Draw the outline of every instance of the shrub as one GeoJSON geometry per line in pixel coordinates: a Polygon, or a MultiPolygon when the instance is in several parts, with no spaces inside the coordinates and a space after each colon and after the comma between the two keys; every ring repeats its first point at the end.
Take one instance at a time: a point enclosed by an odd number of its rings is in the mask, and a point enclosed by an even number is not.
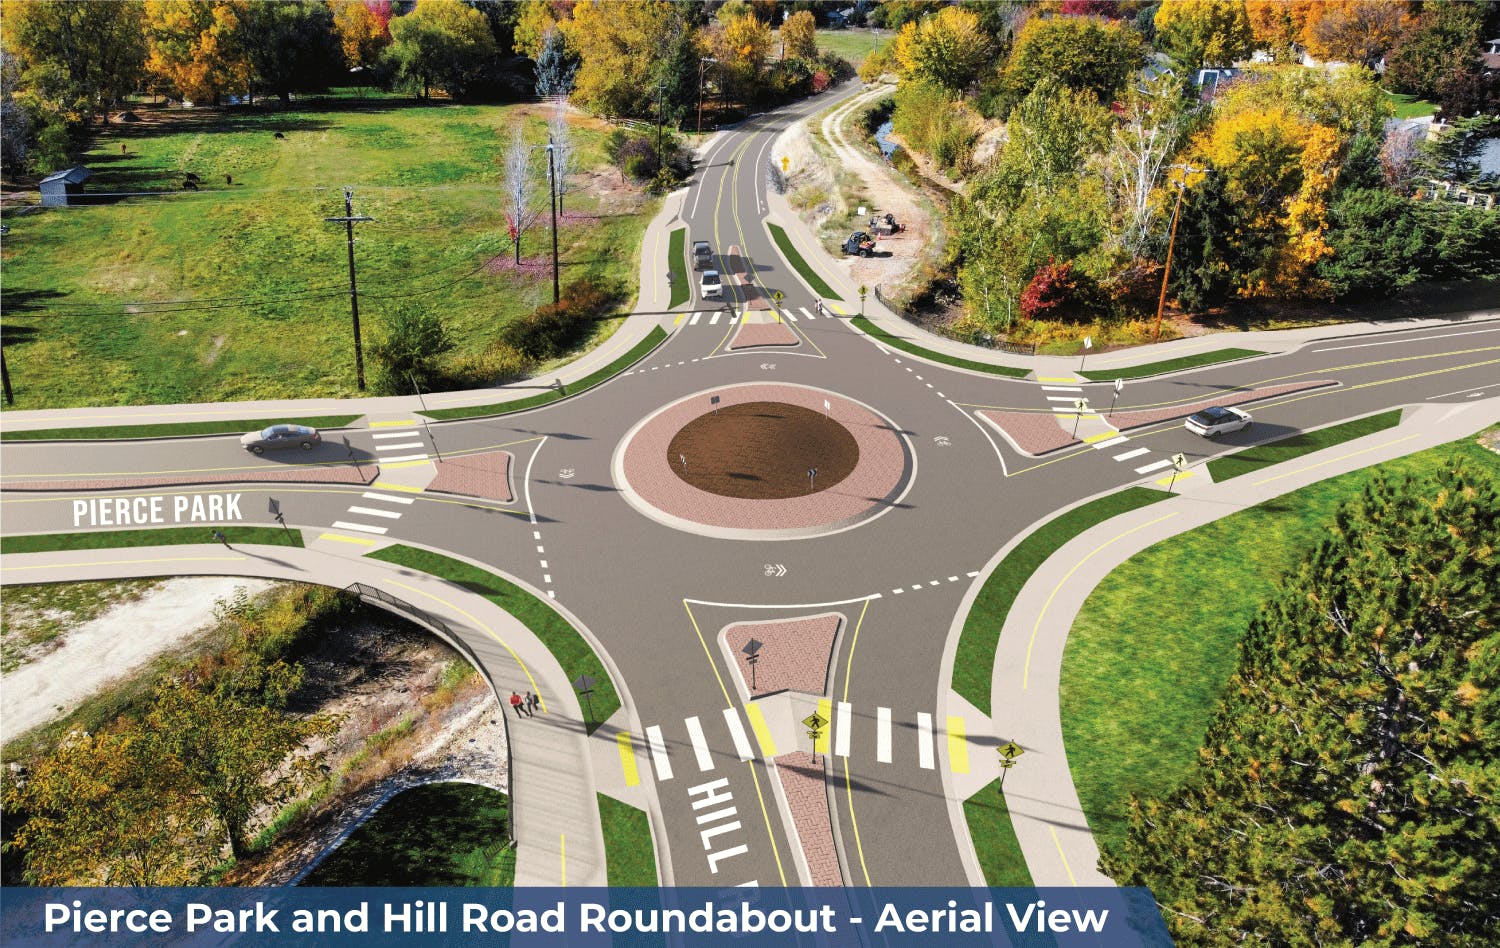
{"type": "Polygon", "coordinates": [[[438,357],[452,350],[455,346],[438,313],[407,304],[393,310],[383,320],[383,333],[370,348],[372,359],[376,364],[375,389],[382,394],[411,394],[414,382],[426,391],[433,387],[435,364],[438,357]]]}
{"type": "Polygon", "coordinates": [[[463,356],[442,368],[434,388],[442,390],[461,390],[502,385],[531,375],[533,363],[521,352],[502,342],[495,342],[482,353],[463,356]]]}
{"type": "Polygon", "coordinates": [[[579,344],[595,321],[606,316],[618,298],[618,292],[593,278],[589,277],[570,283],[562,292],[560,302],[546,304],[507,325],[501,335],[501,342],[526,359],[538,361],[557,357],[579,344]]]}
{"type": "Polygon", "coordinates": [[[1022,318],[1030,320],[1084,322],[1098,316],[1104,308],[1101,304],[1101,293],[1092,278],[1075,268],[1071,260],[1060,264],[1050,257],[1048,262],[1038,269],[1021,294],[1020,307],[1022,318]]]}

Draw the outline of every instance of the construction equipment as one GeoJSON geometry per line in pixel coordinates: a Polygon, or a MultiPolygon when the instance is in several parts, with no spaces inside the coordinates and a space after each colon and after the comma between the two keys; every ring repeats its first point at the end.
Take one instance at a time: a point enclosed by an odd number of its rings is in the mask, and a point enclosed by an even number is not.
{"type": "Polygon", "coordinates": [[[887,213],[882,216],[870,218],[869,231],[878,237],[889,236],[904,230],[904,225],[899,224],[891,213],[887,213]]]}
{"type": "Polygon", "coordinates": [[[871,257],[875,251],[875,242],[867,232],[862,231],[853,233],[842,245],[843,253],[847,255],[857,255],[863,257],[871,257]]]}

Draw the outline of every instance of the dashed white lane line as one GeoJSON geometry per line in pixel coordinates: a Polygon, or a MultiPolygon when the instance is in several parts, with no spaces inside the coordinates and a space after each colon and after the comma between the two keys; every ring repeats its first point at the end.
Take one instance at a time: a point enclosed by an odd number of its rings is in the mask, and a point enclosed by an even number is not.
{"type": "Polygon", "coordinates": [[[672,779],[672,770],[669,757],[666,752],[660,727],[654,725],[645,729],[648,743],[658,781],[664,781],[672,779]]]}
{"type": "Polygon", "coordinates": [[[929,586],[936,586],[940,585],[940,580],[929,580],[929,586]]]}
{"type": "Polygon", "coordinates": [[[892,762],[891,739],[891,708],[881,706],[877,710],[877,761],[888,764],[892,762]]]}
{"type": "Polygon", "coordinates": [[[386,534],[389,530],[384,527],[376,527],[336,520],[332,523],[332,527],[340,529],[345,529],[380,535],[386,534]]]}
{"type": "Polygon", "coordinates": [[[966,575],[971,578],[977,577],[980,574],[976,571],[969,571],[966,575]]]}
{"type": "Polygon", "coordinates": [[[749,761],[755,756],[747,734],[737,714],[733,708],[724,708],[723,714],[730,732],[738,756],[740,761],[749,761]]]}
{"type": "Polygon", "coordinates": [[[1115,455],[1113,459],[1121,462],[1150,453],[1148,448],[1138,448],[1133,450],[1124,452],[1118,455],[1115,455]]]}
{"type": "Polygon", "coordinates": [[[544,559],[540,561],[540,565],[544,570],[549,568],[548,561],[544,559]]]}
{"type": "Polygon", "coordinates": [[[1169,459],[1164,459],[1136,468],[1134,473],[1141,474],[1147,474],[1162,469],[1171,465],[1172,461],[1169,459]]]}
{"type": "Polygon", "coordinates": [[[545,553],[545,548],[539,544],[536,548],[537,554],[541,554],[545,553]]]}
{"type": "Polygon", "coordinates": [[[414,432],[408,431],[401,431],[397,432],[390,432],[374,433],[371,437],[377,440],[403,438],[409,439],[414,436],[414,432]]]}
{"type": "Polygon", "coordinates": [[[959,581],[959,577],[957,575],[948,577],[948,582],[955,582],[959,581]]]}
{"type": "Polygon", "coordinates": [[[545,584],[551,584],[552,580],[550,574],[544,574],[543,579],[545,584]]]}
{"type": "Polygon", "coordinates": [[[834,755],[849,758],[852,726],[852,706],[849,702],[839,701],[836,707],[834,734],[834,755]]]}
{"type": "Polygon", "coordinates": [[[365,492],[361,495],[367,499],[379,500],[381,501],[406,505],[410,505],[414,503],[415,498],[409,498],[373,492],[365,492]]]}
{"type": "Polygon", "coordinates": [[[385,457],[380,457],[379,461],[384,464],[388,464],[405,461],[424,461],[428,459],[428,455],[424,453],[419,454],[385,457]]]}
{"type": "Polygon", "coordinates": [[[400,512],[383,510],[360,506],[351,506],[347,512],[358,514],[374,516],[390,519],[398,519],[402,516],[400,512]]]}
{"type": "Polygon", "coordinates": [[[700,771],[705,772],[711,771],[714,767],[713,761],[701,723],[697,716],[692,716],[685,719],[685,723],[688,731],[700,771]]]}
{"type": "Polygon", "coordinates": [[[538,530],[533,532],[534,540],[541,541],[541,534],[538,530]]]}
{"type": "Polygon", "coordinates": [[[933,724],[933,719],[930,713],[921,712],[917,713],[919,752],[919,766],[923,769],[934,769],[933,724]]]}
{"type": "Polygon", "coordinates": [[[892,592],[896,595],[902,594],[906,591],[902,588],[893,588],[892,592]]]}
{"type": "Polygon", "coordinates": [[[918,591],[923,588],[919,583],[910,587],[914,591],[918,591]]]}

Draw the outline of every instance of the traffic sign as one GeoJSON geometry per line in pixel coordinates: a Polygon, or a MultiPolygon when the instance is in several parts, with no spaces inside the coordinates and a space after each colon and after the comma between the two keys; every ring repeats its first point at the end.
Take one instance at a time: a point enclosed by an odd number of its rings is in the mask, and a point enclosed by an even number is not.
{"type": "Polygon", "coordinates": [[[790,162],[789,156],[782,156],[781,163],[783,172],[788,171],[790,162]]]}
{"type": "Polygon", "coordinates": [[[829,722],[822,718],[817,712],[815,712],[802,720],[803,724],[814,731],[820,730],[829,722]]]}
{"type": "Polygon", "coordinates": [[[1171,459],[1174,467],[1179,471],[1183,470],[1187,467],[1188,463],[1186,456],[1181,453],[1173,455],[1171,459]]]}
{"type": "Polygon", "coordinates": [[[1023,748],[1018,745],[1012,740],[998,749],[999,754],[1008,761],[1013,761],[1025,752],[1023,748]]]}

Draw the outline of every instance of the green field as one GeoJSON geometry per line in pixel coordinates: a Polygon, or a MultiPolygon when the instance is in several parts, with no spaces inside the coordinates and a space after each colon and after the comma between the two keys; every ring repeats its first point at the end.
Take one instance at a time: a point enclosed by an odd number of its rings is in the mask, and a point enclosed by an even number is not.
{"type": "Polygon", "coordinates": [[[868,29],[824,30],[820,28],[815,35],[818,48],[831,51],[847,60],[857,68],[872,51],[892,41],[894,34],[889,31],[876,32],[868,29]]]}
{"type": "Polygon", "coordinates": [[[1237,662],[1237,643],[1262,602],[1273,594],[1279,579],[1316,544],[1341,503],[1356,496],[1378,469],[1390,477],[1421,473],[1458,460],[1500,476],[1500,457],[1469,439],[1320,482],[1159,543],[1119,566],[1093,591],[1075,621],[1067,642],[1061,679],[1062,724],[1071,769],[1086,816],[1102,848],[1123,839],[1129,794],[1160,797],[1189,773],[1222,688],[1237,662]]]}
{"type": "Polygon", "coordinates": [[[1413,95],[1394,93],[1386,91],[1384,96],[1394,109],[1394,117],[1398,119],[1409,119],[1434,115],[1437,110],[1436,104],[1426,100],[1420,99],[1413,95]]]}
{"type": "MultiPolygon", "coordinates": [[[[98,531],[71,533],[14,535],[0,538],[0,553],[12,554],[74,550],[213,543],[217,542],[212,535],[215,527],[208,525],[200,527],[183,527],[114,531],[98,531]]],[[[303,547],[301,532],[272,527],[223,526],[219,528],[230,544],[249,544],[303,547]]]]}
{"type": "Polygon", "coordinates": [[[783,255],[798,272],[814,293],[825,299],[843,300],[804,259],[783,228],[773,223],[767,223],[767,227],[775,242],[783,255]]]}
{"type": "Polygon", "coordinates": [[[587,640],[559,613],[542,600],[496,575],[447,556],[398,544],[367,554],[371,558],[401,565],[442,578],[483,596],[518,620],[533,632],[559,663],[571,682],[584,674],[596,679],[591,705],[594,713],[590,734],[620,708],[620,699],[610,676],[587,640]]]}
{"type": "MultiPolygon", "coordinates": [[[[79,159],[95,173],[86,188],[107,203],[6,216],[3,301],[6,355],[19,409],[82,406],[355,395],[345,232],[323,218],[344,214],[343,185],[354,187],[354,212],[375,218],[358,226],[356,249],[362,327],[366,346],[380,333],[382,315],[403,304],[437,309],[458,344],[453,359],[480,354],[507,321],[550,299],[550,246],[545,214],[522,237],[523,268],[516,271],[499,189],[499,158],[512,121],[521,121],[530,141],[545,142],[546,111],[536,106],[420,104],[408,97],[310,99],[291,110],[173,110],[137,105],[141,123],[111,123],[79,159]],[[199,175],[201,191],[181,190],[187,171],[199,175]],[[166,195],[110,198],[103,195],[159,190],[166,195]]],[[[591,273],[617,282],[634,297],[641,235],[657,204],[625,189],[607,191],[579,174],[565,198],[560,241],[563,283],[591,273]]],[[[602,165],[603,123],[582,116],[573,120],[582,170],[602,165]]],[[[538,158],[539,211],[547,203],[543,161],[538,158]]]]}
{"type": "Polygon", "coordinates": [[[508,841],[509,799],[504,793],[478,784],[448,782],[419,785],[398,793],[310,873],[301,886],[463,886],[508,887],[514,884],[516,852],[508,841]]]}
{"type": "Polygon", "coordinates": [[[652,838],[647,813],[637,808],[602,794],[597,794],[606,851],[607,881],[610,887],[653,887],[659,885],[652,838]]]}
{"type": "Polygon", "coordinates": [[[677,228],[671,232],[669,240],[669,271],[671,282],[669,308],[674,309],[688,301],[691,270],[688,266],[685,251],[685,242],[686,228],[677,228]]]}

